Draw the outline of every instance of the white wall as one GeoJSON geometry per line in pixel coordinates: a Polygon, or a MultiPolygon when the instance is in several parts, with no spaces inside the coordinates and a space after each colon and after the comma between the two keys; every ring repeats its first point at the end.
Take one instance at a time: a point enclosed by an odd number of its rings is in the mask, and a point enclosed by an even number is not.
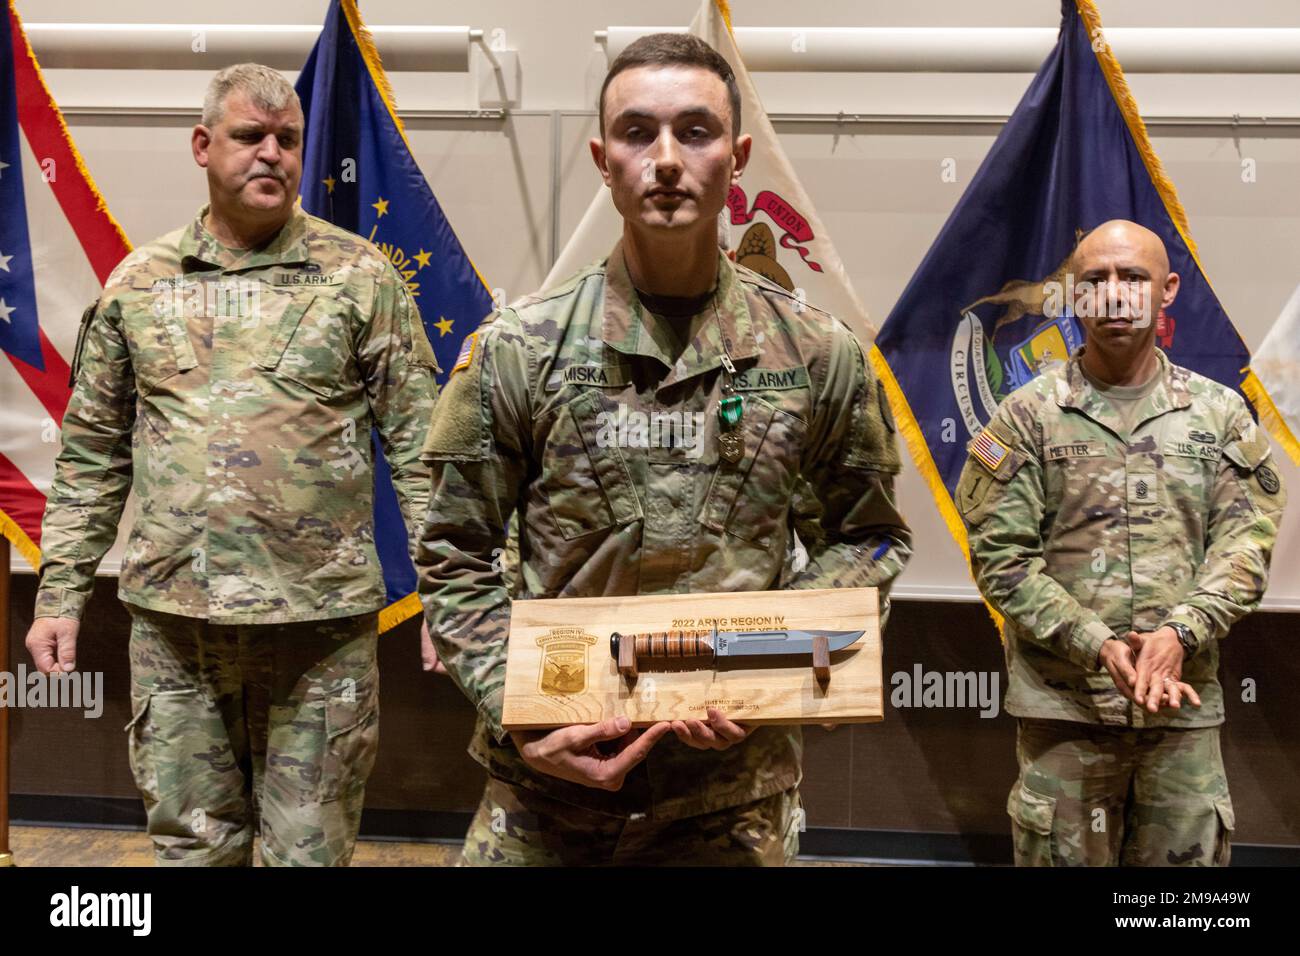
{"type": "MultiPolygon", "coordinates": [[[[519,51],[522,76],[521,107],[505,120],[415,118],[407,121],[417,158],[467,249],[487,279],[513,297],[535,288],[549,269],[553,226],[562,245],[598,185],[585,144],[594,129],[592,104],[606,63],[592,32],[610,25],[686,25],[698,7],[696,0],[665,0],[653,5],[627,0],[478,0],[474,3],[365,0],[361,8],[369,24],[465,24],[487,30],[502,29],[508,46],[519,51]]],[[[789,114],[892,113],[934,118],[926,124],[777,123],[783,142],[875,322],[882,322],[995,137],[997,125],[956,123],[951,116],[1006,116],[1024,91],[1030,74],[755,74],[768,112],[789,114]],[[945,157],[957,160],[958,183],[942,183],[938,170],[945,157]]],[[[1258,344],[1300,277],[1300,76],[1129,76],[1130,86],[1148,117],[1271,117],[1274,126],[1152,125],[1152,139],[1180,193],[1208,275],[1250,347],[1258,344]],[[1257,182],[1242,183],[1241,159],[1256,160],[1257,182]]],[[[111,208],[133,241],[143,241],[186,221],[205,199],[204,180],[188,158],[187,134],[194,117],[145,115],[165,106],[197,113],[205,82],[221,64],[195,54],[195,69],[186,71],[48,70],[48,81],[111,208]]],[[[736,26],[1056,26],[1060,10],[1056,0],[1000,0],[995,5],[946,0],[902,4],[877,0],[791,4],[773,0],[733,0],[736,26]]],[[[29,22],[55,22],[320,23],[324,0],[229,0],[221,6],[149,0],[90,5],[81,0],[18,0],[19,13],[29,22]]],[[[1293,0],[1244,0],[1227,7],[1215,0],[1098,0],[1105,26],[1300,27],[1300,4],[1293,0]]],[[[902,481],[901,498],[917,534],[919,555],[900,582],[901,594],[974,597],[965,566],[914,471],[902,481]]],[[[394,74],[393,83],[401,111],[473,109],[478,105],[473,74],[394,74]]],[[[1300,607],[1300,509],[1293,507],[1277,552],[1268,605],[1300,607]]],[[[1287,464],[1282,470],[1300,497],[1300,471],[1287,464]]]]}

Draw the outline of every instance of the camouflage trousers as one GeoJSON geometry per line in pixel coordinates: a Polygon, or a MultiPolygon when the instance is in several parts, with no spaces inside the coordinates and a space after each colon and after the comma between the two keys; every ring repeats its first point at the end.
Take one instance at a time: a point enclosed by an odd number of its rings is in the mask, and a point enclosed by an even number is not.
{"type": "Polygon", "coordinates": [[[1016,754],[1021,772],[1008,800],[1017,866],[1172,866],[1176,865],[1227,866],[1234,818],[1220,751],[1220,728],[1113,728],[1062,720],[1020,719],[1016,754]]]}
{"type": "Polygon", "coordinates": [[[666,821],[618,817],[579,808],[549,798],[537,792],[489,776],[486,791],[467,832],[461,865],[568,866],[646,866],[669,865],[742,866],[779,866],[791,863],[797,855],[802,812],[798,789],[791,789],[753,802],[700,815],[666,821]]]}
{"type": "Polygon", "coordinates": [[[127,728],[132,772],[143,796],[157,864],[190,866],[251,865],[255,831],[261,836],[260,855],[265,865],[348,865],[352,855],[364,797],[364,790],[378,747],[377,615],[281,624],[222,626],[195,619],[131,607],[130,656],[133,717],[127,728]]]}

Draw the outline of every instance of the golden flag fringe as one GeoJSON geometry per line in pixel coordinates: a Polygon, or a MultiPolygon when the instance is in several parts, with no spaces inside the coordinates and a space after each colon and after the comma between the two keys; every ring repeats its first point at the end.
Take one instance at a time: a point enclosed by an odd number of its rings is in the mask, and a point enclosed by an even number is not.
{"type": "MultiPolygon", "coordinates": [[[[1076,8],[1093,40],[1093,50],[1114,99],[1119,107],[1148,173],[1169,215],[1211,291],[1213,285],[1199,257],[1198,247],[1192,237],[1185,210],[1150,141],[1147,130],[1118,61],[1105,41],[1099,13],[1093,0],[1075,0],[1076,8]]],[[[1241,370],[1243,377],[1240,388],[1255,408],[1261,422],[1296,464],[1300,466],[1300,444],[1285,422],[1262,382],[1248,366],[1241,370]]]]}

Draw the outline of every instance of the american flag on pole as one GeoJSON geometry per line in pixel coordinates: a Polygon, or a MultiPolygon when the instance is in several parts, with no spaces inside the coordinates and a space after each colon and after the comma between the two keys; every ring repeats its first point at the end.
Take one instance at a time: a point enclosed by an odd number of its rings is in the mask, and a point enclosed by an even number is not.
{"type": "Polygon", "coordinates": [[[80,317],[98,295],[108,274],[131,249],[127,238],[108,210],[73,143],[60,111],[49,93],[11,0],[0,20],[0,353],[0,531],[35,569],[39,564],[40,525],[60,443],[59,428],[71,394],[70,375],[80,317]]]}

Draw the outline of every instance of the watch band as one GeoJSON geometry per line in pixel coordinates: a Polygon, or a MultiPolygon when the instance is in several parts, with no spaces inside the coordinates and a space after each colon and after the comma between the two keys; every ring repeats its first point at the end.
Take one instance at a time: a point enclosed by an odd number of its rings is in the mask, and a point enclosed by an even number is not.
{"type": "Polygon", "coordinates": [[[1174,630],[1183,649],[1185,659],[1190,657],[1197,651],[1197,644],[1194,636],[1190,628],[1186,625],[1180,622],[1170,622],[1167,626],[1174,630]]]}

